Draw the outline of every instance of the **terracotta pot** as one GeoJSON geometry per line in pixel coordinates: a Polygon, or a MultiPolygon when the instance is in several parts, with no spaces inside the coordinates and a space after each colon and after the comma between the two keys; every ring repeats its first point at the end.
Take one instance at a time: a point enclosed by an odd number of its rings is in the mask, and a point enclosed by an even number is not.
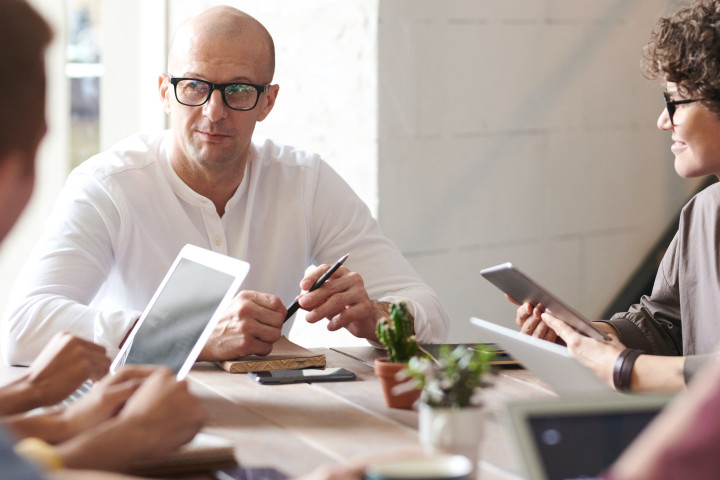
{"type": "Polygon", "coordinates": [[[389,357],[383,357],[374,360],[375,373],[380,379],[386,404],[390,407],[407,409],[411,408],[422,392],[418,389],[414,389],[400,394],[396,394],[392,391],[395,386],[403,382],[396,380],[397,373],[407,367],[405,363],[388,362],[389,357]]]}

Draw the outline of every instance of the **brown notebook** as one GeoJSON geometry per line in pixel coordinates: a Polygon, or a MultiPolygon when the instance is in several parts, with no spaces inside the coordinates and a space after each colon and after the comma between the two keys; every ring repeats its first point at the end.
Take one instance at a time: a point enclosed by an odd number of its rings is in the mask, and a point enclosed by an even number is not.
{"type": "Polygon", "coordinates": [[[326,359],[324,354],[317,354],[292,342],[284,336],[273,345],[271,353],[266,356],[250,356],[239,359],[221,362],[222,368],[230,373],[244,373],[256,371],[264,371],[284,369],[299,369],[311,367],[318,367],[323,368],[326,364],[326,359]]]}
{"type": "Polygon", "coordinates": [[[169,476],[202,472],[237,465],[237,461],[234,455],[234,445],[228,440],[221,437],[200,432],[190,442],[174,452],[154,460],[144,461],[133,465],[131,471],[134,475],[149,476],[169,476]]]}

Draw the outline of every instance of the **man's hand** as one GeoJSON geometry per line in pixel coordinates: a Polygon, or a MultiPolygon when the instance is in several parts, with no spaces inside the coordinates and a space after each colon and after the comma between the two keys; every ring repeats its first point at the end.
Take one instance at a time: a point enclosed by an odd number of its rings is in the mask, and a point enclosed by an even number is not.
{"type": "MultiPolygon", "coordinates": [[[[357,337],[377,341],[375,330],[378,319],[387,315],[387,309],[385,305],[371,301],[364,287],[361,275],[343,266],[338,269],[321,287],[311,292],[306,293],[299,297],[300,307],[307,311],[306,320],[310,323],[315,323],[324,318],[329,319],[328,330],[333,331],[345,328],[357,337]]],[[[329,265],[320,265],[307,273],[299,285],[302,290],[309,290],[312,286],[330,267],[329,265]]]]}
{"type": "Polygon", "coordinates": [[[80,386],[87,379],[97,380],[102,377],[108,372],[111,362],[103,347],[65,332],[60,332],[55,335],[28,369],[26,379],[37,401],[35,406],[52,405],[63,400],[80,386]]]}
{"type": "Polygon", "coordinates": [[[220,319],[198,359],[202,361],[218,361],[229,360],[251,355],[266,355],[270,353],[273,345],[281,336],[281,331],[286,313],[286,309],[279,298],[272,295],[251,291],[241,291],[231,302],[224,316],[220,319]]]}

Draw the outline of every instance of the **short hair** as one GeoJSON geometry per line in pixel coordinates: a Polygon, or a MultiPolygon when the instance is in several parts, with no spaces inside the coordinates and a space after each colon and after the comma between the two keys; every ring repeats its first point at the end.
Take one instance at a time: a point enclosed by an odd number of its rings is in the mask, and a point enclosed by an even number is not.
{"type": "Polygon", "coordinates": [[[691,5],[681,9],[657,22],[651,34],[651,39],[644,49],[642,64],[645,75],[649,78],[662,77],[666,80],[677,84],[679,92],[689,98],[703,98],[707,107],[717,114],[720,114],[720,0],[698,0],[691,5]]]}
{"type": "MultiPolygon", "coordinates": [[[[0,5],[0,155],[19,149],[33,153],[45,125],[45,69],[44,52],[52,37],[51,29],[45,20],[24,0],[1,0],[0,5]]],[[[34,154],[31,159],[34,163],[34,154]]]]}

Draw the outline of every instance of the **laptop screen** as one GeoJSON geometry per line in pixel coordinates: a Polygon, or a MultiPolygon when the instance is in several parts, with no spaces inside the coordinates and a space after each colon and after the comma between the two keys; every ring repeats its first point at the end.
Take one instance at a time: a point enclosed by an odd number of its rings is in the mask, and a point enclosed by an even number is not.
{"type": "Polygon", "coordinates": [[[580,413],[536,416],[527,418],[541,463],[545,471],[545,477],[549,480],[589,479],[596,476],[610,466],[658,412],[657,408],[628,412],[623,412],[586,414],[580,413]]]}
{"type": "Polygon", "coordinates": [[[626,395],[615,393],[606,395],[582,396],[571,396],[543,399],[535,398],[506,403],[508,425],[512,431],[521,461],[528,477],[533,480],[590,480],[606,470],[664,407],[671,397],[667,395],[626,395]]]}

